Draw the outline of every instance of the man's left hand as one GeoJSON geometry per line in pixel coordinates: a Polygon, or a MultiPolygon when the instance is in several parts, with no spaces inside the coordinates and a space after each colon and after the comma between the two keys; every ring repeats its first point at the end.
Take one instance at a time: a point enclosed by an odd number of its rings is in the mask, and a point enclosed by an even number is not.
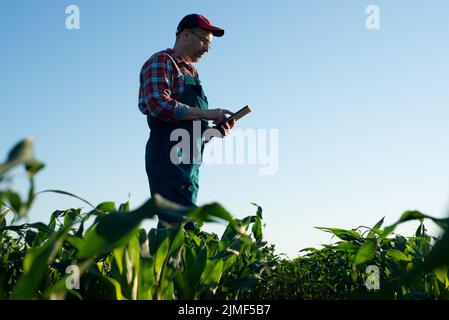
{"type": "Polygon", "coordinates": [[[223,137],[229,135],[231,131],[235,124],[236,120],[234,118],[233,120],[229,122],[227,121],[222,124],[219,128],[223,136],[223,137]]]}

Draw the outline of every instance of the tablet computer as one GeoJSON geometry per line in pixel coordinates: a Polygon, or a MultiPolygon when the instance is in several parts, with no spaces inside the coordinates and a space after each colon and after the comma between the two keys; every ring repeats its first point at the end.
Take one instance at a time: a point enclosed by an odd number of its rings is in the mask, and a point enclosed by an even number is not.
{"type": "MultiPolygon", "coordinates": [[[[235,119],[236,121],[240,119],[246,115],[251,112],[251,110],[249,106],[247,104],[246,106],[239,110],[235,113],[226,119],[225,121],[229,122],[235,119]]],[[[216,124],[217,128],[218,127],[224,123],[224,121],[219,122],[221,123],[216,124]]]]}

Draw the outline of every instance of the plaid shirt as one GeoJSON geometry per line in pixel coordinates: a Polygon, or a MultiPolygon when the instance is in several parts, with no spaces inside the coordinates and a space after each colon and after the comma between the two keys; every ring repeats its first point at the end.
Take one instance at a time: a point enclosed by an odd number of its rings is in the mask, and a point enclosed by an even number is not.
{"type": "Polygon", "coordinates": [[[140,74],[139,102],[138,106],[141,112],[146,115],[150,115],[160,120],[172,123],[178,122],[188,110],[189,106],[178,101],[184,90],[184,76],[181,69],[188,75],[198,78],[198,71],[189,63],[179,60],[175,56],[175,51],[171,49],[167,49],[156,53],[148,59],[142,67],[140,74]]]}

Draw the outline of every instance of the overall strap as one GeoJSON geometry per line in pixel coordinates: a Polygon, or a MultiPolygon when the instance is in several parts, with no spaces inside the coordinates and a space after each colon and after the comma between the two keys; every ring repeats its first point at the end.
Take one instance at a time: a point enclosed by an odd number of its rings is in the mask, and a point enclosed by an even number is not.
{"type": "Polygon", "coordinates": [[[183,68],[179,67],[175,60],[170,54],[166,53],[167,55],[172,61],[175,66],[175,67],[178,71],[180,73],[184,76],[184,78],[188,77],[192,77],[190,76],[185,72],[183,68]]]}

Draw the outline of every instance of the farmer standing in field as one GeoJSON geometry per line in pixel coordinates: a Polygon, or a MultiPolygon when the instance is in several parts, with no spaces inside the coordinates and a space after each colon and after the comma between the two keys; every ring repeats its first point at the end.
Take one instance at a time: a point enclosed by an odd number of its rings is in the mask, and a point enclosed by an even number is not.
{"type": "MultiPolygon", "coordinates": [[[[198,72],[192,64],[198,62],[209,50],[213,36],[220,37],[224,35],[224,30],[215,26],[204,16],[196,14],[191,14],[184,17],[179,23],[176,33],[176,39],[174,47],[156,53],[147,60],[143,66],[140,74],[139,107],[140,111],[147,116],[147,120],[150,130],[150,136],[146,146],[145,163],[151,194],[158,193],[169,200],[173,201],[185,206],[196,207],[200,163],[194,160],[195,153],[202,156],[205,143],[202,133],[209,128],[207,120],[213,120],[214,124],[225,121],[219,128],[220,132],[217,136],[223,137],[229,133],[236,121],[226,122],[226,114],[233,114],[225,109],[208,109],[208,101],[205,95],[200,82],[198,72]],[[177,129],[184,129],[189,134],[190,144],[190,151],[175,149],[179,139],[170,139],[171,133],[177,129]],[[194,136],[194,125],[201,129],[201,137],[194,136]],[[173,161],[170,153],[174,148],[177,161],[173,161]]],[[[173,218],[159,214],[159,227],[163,227],[167,223],[174,222],[173,218]]]]}

